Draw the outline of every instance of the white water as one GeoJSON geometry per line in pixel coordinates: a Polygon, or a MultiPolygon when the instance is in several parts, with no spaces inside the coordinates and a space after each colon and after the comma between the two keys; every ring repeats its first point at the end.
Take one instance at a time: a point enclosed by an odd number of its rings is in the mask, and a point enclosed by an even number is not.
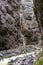
{"type": "Polygon", "coordinates": [[[31,55],[31,53],[34,57],[35,56],[34,53],[40,54],[39,53],[41,50],[42,52],[42,49],[39,51],[34,52],[23,54],[15,56],[13,56],[10,58],[4,58],[4,59],[0,61],[0,65],[8,65],[8,63],[12,58],[14,60],[18,57],[23,57],[27,55],[31,55]]]}

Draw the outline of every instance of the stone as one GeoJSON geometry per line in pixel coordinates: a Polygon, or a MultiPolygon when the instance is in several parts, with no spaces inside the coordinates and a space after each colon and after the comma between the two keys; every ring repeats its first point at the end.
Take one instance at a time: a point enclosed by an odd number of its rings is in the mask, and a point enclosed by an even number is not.
{"type": "Polygon", "coordinates": [[[21,42],[22,44],[21,39],[22,39],[21,37],[20,24],[19,13],[18,9],[19,11],[19,0],[14,1],[16,0],[5,0],[7,1],[3,0],[0,0],[0,50],[7,50],[12,48],[12,49],[16,47],[17,44],[18,46],[21,42]],[[3,46],[2,47],[2,45],[3,45],[3,46]],[[5,45],[5,46],[4,47],[4,45],[5,45]]]}
{"type": "MultiPolygon", "coordinates": [[[[35,44],[39,44],[39,41],[41,40],[41,34],[38,24],[38,23],[35,16],[34,9],[34,5],[33,1],[29,1],[31,2],[27,1],[27,3],[25,0],[22,4],[21,2],[21,8],[20,12],[22,9],[22,11],[21,15],[22,13],[21,17],[22,21],[21,19],[21,31],[23,35],[23,41],[24,43],[22,44],[26,45],[33,44],[34,41],[35,44]],[[35,34],[38,32],[39,33],[40,31],[40,35],[35,34]],[[40,39],[40,40],[39,40],[38,36],[39,38],[40,36],[40,39]],[[23,3],[24,3],[24,4],[23,5],[23,3]],[[23,9],[24,8],[26,9],[23,9]],[[37,36],[36,37],[36,35],[37,35],[37,36]],[[37,41],[36,42],[36,40],[37,40],[37,41]]],[[[41,45],[41,42],[40,43],[41,45]]]]}
{"type": "Polygon", "coordinates": [[[34,63],[34,59],[37,57],[35,55],[35,58],[32,56],[32,54],[28,55],[27,55],[23,57],[16,57],[16,59],[15,60],[11,59],[8,63],[8,65],[12,64],[13,65],[33,65],[34,63]]]}

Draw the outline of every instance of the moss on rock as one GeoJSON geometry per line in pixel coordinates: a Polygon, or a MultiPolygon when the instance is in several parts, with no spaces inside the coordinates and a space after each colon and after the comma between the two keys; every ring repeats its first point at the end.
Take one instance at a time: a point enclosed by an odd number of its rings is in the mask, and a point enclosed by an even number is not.
{"type": "Polygon", "coordinates": [[[36,61],[34,65],[43,65],[43,51],[40,53],[39,54],[38,59],[36,61]]]}

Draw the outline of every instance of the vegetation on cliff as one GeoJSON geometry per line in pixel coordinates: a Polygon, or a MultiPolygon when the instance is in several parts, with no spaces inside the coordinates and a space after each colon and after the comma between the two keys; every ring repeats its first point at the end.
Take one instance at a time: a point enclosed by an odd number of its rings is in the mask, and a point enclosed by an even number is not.
{"type": "Polygon", "coordinates": [[[35,65],[43,65],[43,50],[41,53],[40,51],[38,58],[35,63],[35,65]]]}

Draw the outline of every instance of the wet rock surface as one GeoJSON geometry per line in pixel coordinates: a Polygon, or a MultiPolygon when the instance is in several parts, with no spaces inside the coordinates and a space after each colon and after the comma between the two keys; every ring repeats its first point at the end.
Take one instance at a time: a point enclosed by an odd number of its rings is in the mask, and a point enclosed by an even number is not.
{"type": "Polygon", "coordinates": [[[26,43],[26,45],[31,44],[35,44],[33,43],[38,44],[40,45],[41,43],[41,33],[39,28],[38,23],[35,16],[34,9],[34,5],[33,0],[29,0],[31,1],[27,0],[29,1],[21,0],[20,13],[21,21],[20,19],[21,25],[21,31],[23,35],[23,42],[24,40],[23,44],[25,45],[26,43]]]}
{"type": "Polygon", "coordinates": [[[23,58],[16,58],[15,60],[11,60],[8,64],[8,65],[13,64],[11,65],[15,64],[13,65],[19,65],[17,64],[22,65],[33,65],[33,56],[29,55],[32,57],[30,58],[27,56],[23,58]],[[26,57],[27,57],[27,58],[26,59],[26,57]]]}
{"type": "Polygon", "coordinates": [[[8,63],[8,65],[11,65],[9,64],[14,65],[33,65],[36,59],[38,54],[34,52],[33,54],[29,54],[25,55],[22,57],[18,57],[14,60],[15,59],[11,59],[8,63]]]}
{"type": "MultiPolygon", "coordinates": [[[[34,51],[23,53],[18,55],[18,53],[15,57],[15,55],[9,56],[8,55],[15,52],[12,50],[12,53],[9,49],[10,52],[8,54],[8,50],[6,54],[4,54],[2,58],[1,56],[2,56],[1,54],[0,56],[0,65],[33,65],[35,61],[36,60],[39,53],[40,52],[42,51],[41,47],[40,50],[34,51]],[[6,56],[8,57],[4,57],[5,56],[4,55],[6,56]]],[[[16,52],[18,52],[17,50],[16,52]]],[[[32,46],[32,48],[33,48],[33,47],[32,46]]]]}
{"type": "MultiPolygon", "coordinates": [[[[41,48],[40,50],[28,52],[26,53],[15,56],[12,55],[11,57],[7,57],[6,59],[6,57],[4,58],[2,57],[0,61],[0,65],[33,65],[35,61],[36,60],[38,55],[42,50],[41,48]]],[[[10,54],[11,54],[11,53],[10,52],[10,54]]],[[[8,55],[7,54],[7,56],[8,56],[8,55]]]]}
{"type": "Polygon", "coordinates": [[[31,53],[32,52],[36,52],[41,50],[42,49],[38,47],[33,45],[28,45],[24,47],[23,46],[19,46],[18,48],[12,50],[2,51],[0,53],[0,60],[6,58],[13,57],[11,56],[16,56],[22,54],[31,53]]]}

